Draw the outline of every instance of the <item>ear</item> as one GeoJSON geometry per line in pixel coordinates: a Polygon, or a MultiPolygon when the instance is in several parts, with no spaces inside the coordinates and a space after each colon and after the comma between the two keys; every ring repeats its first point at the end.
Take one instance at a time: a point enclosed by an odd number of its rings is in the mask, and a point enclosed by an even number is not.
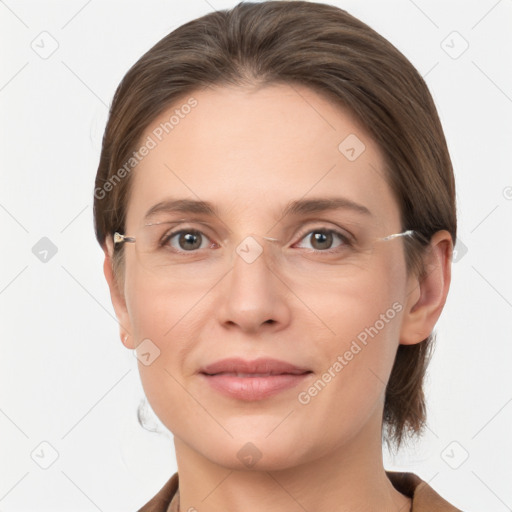
{"type": "Polygon", "coordinates": [[[453,243],[450,233],[444,229],[435,233],[432,237],[429,248],[424,258],[426,273],[424,277],[410,276],[408,283],[408,289],[400,336],[400,344],[409,345],[421,342],[431,334],[445,304],[451,280],[451,268],[453,248],[453,243]]]}
{"type": "Polygon", "coordinates": [[[128,349],[135,349],[135,344],[132,334],[132,328],[130,318],[128,313],[124,296],[124,290],[120,288],[120,284],[115,278],[113,270],[113,262],[112,257],[114,250],[113,241],[111,237],[107,235],[104,248],[105,258],[103,268],[105,277],[107,281],[110,291],[111,299],[119,325],[121,341],[128,349]]]}

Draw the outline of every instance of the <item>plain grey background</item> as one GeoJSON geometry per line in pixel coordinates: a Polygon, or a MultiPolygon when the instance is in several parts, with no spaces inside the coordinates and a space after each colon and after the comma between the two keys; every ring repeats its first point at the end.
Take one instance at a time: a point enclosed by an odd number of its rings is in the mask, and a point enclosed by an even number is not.
{"type": "MultiPolygon", "coordinates": [[[[131,65],[165,34],[187,21],[214,10],[235,6],[236,2],[227,0],[153,1],[89,0],[46,1],[0,0],[0,33],[3,63],[0,70],[1,148],[0,222],[2,237],[2,263],[0,267],[0,465],[0,511],[102,511],[135,510],[155,494],[176,469],[171,434],[146,432],[137,424],[136,409],[143,395],[133,354],[122,346],[102,269],[103,255],[94,238],[92,218],[93,185],[108,108],[117,85],[131,65]]],[[[451,152],[457,181],[459,237],[449,298],[437,327],[438,341],[428,378],[429,429],[422,441],[394,455],[385,453],[385,468],[416,472],[451,503],[468,512],[512,510],[512,387],[509,367],[512,359],[512,229],[511,117],[512,113],[512,1],[342,0],[330,3],[346,9],[385,36],[407,56],[425,78],[436,101],[451,152]]]]}

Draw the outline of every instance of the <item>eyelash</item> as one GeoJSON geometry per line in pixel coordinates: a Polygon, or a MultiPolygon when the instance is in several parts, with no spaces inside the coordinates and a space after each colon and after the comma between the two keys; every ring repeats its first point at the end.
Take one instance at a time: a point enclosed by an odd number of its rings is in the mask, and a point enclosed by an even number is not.
{"type": "MultiPolygon", "coordinates": [[[[209,239],[211,239],[206,234],[199,230],[194,228],[185,227],[178,230],[172,231],[163,235],[159,244],[160,247],[167,248],[176,253],[179,254],[193,255],[199,253],[198,249],[191,251],[183,251],[167,245],[175,236],[184,233],[190,233],[199,234],[209,239]]],[[[309,229],[300,234],[299,242],[308,236],[314,233],[332,234],[338,237],[342,241],[341,250],[344,247],[352,247],[353,245],[352,241],[349,236],[337,230],[324,227],[318,227],[309,229]]],[[[340,247],[323,250],[309,249],[307,250],[321,254],[333,254],[340,251],[340,247]]],[[[210,244],[208,248],[210,248],[212,244],[210,244]]]]}

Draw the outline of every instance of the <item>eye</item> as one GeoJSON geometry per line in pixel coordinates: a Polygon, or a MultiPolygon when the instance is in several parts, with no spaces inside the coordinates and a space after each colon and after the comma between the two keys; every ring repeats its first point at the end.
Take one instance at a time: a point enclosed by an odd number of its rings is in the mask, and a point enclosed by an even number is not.
{"type": "Polygon", "coordinates": [[[300,240],[310,239],[310,247],[303,247],[305,248],[320,252],[335,252],[335,249],[352,246],[349,237],[335,230],[324,228],[318,228],[308,232],[300,240]],[[333,243],[337,239],[341,242],[333,248],[333,243]]]}
{"type": "Polygon", "coordinates": [[[206,235],[199,230],[191,229],[181,229],[179,230],[168,233],[162,238],[161,245],[165,247],[168,247],[177,252],[193,252],[199,249],[210,247],[214,247],[214,245],[206,235]]]}

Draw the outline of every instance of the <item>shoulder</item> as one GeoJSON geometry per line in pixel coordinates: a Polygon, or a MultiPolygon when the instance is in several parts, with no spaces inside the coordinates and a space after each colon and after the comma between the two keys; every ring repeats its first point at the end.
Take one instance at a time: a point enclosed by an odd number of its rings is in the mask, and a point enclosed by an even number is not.
{"type": "Polygon", "coordinates": [[[412,499],[412,512],[430,512],[434,510],[437,512],[463,512],[449,503],[443,498],[430,486],[417,475],[409,472],[405,472],[385,471],[388,477],[393,485],[398,491],[412,499]]]}
{"type": "Polygon", "coordinates": [[[168,507],[172,499],[178,490],[179,479],[178,478],[178,473],[174,473],[171,477],[151,500],[149,501],[141,508],[136,512],[168,512],[168,507]]]}

